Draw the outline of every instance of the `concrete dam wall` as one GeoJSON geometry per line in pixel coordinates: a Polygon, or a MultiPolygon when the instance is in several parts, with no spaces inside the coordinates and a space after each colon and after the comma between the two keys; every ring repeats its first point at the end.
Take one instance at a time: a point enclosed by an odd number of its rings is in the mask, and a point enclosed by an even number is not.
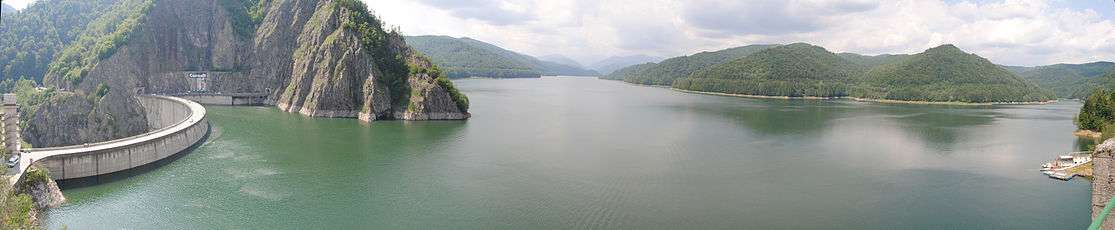
{"type": "Polygon", "coordinates": [[[202,140],[209,133],[209,125],[205,115],[206,111],[200,104],[176,97],[158,96],[139,96],[140,103],[145,108],[150,128],[149,132],[136,136],[104,142],[64,147],[28,149],[24,156],[44,165],[51,173],[51,177],[57,180],[71,179],[103,175],[126,170],[149,164],[172,156],[189,148],[202,140]]]}

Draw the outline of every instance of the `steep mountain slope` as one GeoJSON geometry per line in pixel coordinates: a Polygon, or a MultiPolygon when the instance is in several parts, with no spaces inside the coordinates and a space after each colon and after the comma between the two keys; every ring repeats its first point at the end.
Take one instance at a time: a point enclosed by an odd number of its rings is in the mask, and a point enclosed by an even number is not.
{"type": "Polygon", "coordinates": [[[61,52],[65,45],[72,43],[84,30],[87,24],[102,14],[118,0],[92,0],[84,1],[62,0],[41,0],[33,3],[22,11],[17,12],[12,9],[3,13],[0,22],[0,80],[15,80],[23,78],[41,81],[55,55],[61,52]]]}
{"type": "Polygon", "coordinates": [[[863,98],[911,101],[947,102],[983,103],[998,102],[1028,102],[1045,101],[1052,98],[1052,94],[977,55],[969,54],[952,45],[943,45],[912,56],[901,61],[880,66],[867,72],[860,88],[852,95],[863,98]]]}
{"type": "Polygon", "coordinates": [[[767,49],[778,46],[776,45],[750,45],[746,46],[733,48],[712,52],[703,52],[687,56],[677,57],[668,59],[656,64],[652,67],[644,66],[638,66],[642,71],[617,70],[603,79],[623,80],[630,83],[652,85],[669,85],[673,84],[675,79],[687,77],[691,74],[705,68],[740,58],[767,49]]]}
{"type": "MultiPolygon", "coordinates": [[[[464,119],[469,116],[467,99],[454,88],[436,66],[408,46],[398,32],[384,30],[381,21],[370,14],[365,5],[357,0],[320,1],[295,42],[291,77],[276,102],[280,109],[312,116],[337,117],[358,117],[363,120],[394,119],[418,120],[437,119],[464,119]]],[[[286,11],[278,12],[274,8],[264,21],[272,20],[272,17],[293,18],[298,15],[287,15],[286,11]]],[[[265,65],[254,68],[269,68],[265,65]]]]}
{"type": "Polygon", "coordinates": [[[687,78],[678,79],[672,86],[679,89],[698,91],[748,95],[801,97],[836,97],[847,96],[852,77],[865,69],[820,47],[803,43],[796,43],[764,50],[739,59],[698,71],[687,78]]]}
{"type": "Polygon", "coordinates": [[[359,0],[148,0],[121,0],[87,26],[83,33],[53,61],[44,80],[45,86],[66,91],[57,93],[29,92],[37,97],[45,97],[30,116],[25,136],[44,136],[62,127],[78,133],[93,133],[75,138],[55,138],[37,146],[70,144],[71,140],[87,142],[130,136],[146,131],[146,120],[134,95],[150,93],[171,94],[190,92],[193,86],[186,76],[191,73],[208,74],[208,93],[270,93],[268,101],[286,111],[321,117],[352,117],[367,121],[383,119],[466,119],[469,115],[467,97],[458,92],[437,67],[408,47],[397,32],[384,30],[381,22],[359,0]],[[89,120],[77,125],[69,114],[84,114],[89,120]],[[113,130],[119,127],[140,127],[134,130],[113,130]],[[91,132],[87,130],[107,130],[112,132],[91,132]]]}
{"type": "Polygon", "coordinates": [[[1060,98],[1082,98],[1087,97],[1088,93],[1094,88],[1098,86],[1096,80],[1114,67],[1115,63],[1109,62],[1092,62],[1094,63],[1076,64],[1060,64],[1036,67],[1028,71],[1023,72],[1019,75],[1024,79],[1028,80],[1046,89],[1051,90],[1060,98]]]}
{"type": "Polygon", "coordinates": [[[593,71],[575,67],[551,62],[543,61],[533,57],[504,49],[497,46],[469,38],[456,38],[445,36],[407,36],[406,42],[437,64],[452,78],[477,77],[514,78],[539,77],[543,75],[584,76],[592,76],[597,74],[593,71]]]}
{"type": "Polygon", "coordinates": [[[613,56],[600,61],[591,65],[590,68],[602,74],[607,75],[612,73],[620,69],[635,65],[641,64],[658,62],[663,60],[663,58],[643,55],[632,55],[630,56],[613,56]]]}

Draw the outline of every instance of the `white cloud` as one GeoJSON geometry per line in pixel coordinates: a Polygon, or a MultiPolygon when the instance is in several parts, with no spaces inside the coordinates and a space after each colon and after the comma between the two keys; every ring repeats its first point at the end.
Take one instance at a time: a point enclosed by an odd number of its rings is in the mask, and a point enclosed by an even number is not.
{"type": "Polygon", "coordinates": [[[895,53],[915,53],[940,44],[951,43],[1002,64],[1019,65],[1040,65],[1063,62],[1084,62],[1115,59],[1115,22],[1099,14],[1098,10],[1115,10],[1115,4],[1109,9],[1070,9],[1048,0],[1009,0],[990,2],[947,2],[939,0],[793,0],[781,1],[691,0],[474,0],[460,1],[438,0],[378,0],[366,2],[388,22],[400,26],[405,33],[415,35],[435,34],[474,38],[533,55],[560,54],[588,63],[615,55],[643,54],[661,56],[676,56],[749,44],[807,42],[824,46],[834,51],[870,54],[895,53]]]}

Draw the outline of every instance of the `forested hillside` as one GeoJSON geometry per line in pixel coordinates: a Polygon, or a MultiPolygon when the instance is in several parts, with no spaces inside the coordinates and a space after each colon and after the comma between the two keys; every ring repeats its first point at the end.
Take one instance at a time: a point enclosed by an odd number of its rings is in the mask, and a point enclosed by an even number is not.
{"type": "Polygon", "coordinates": [[[1060,64],[1035,67],[1028,71],[1022,72],[1020,76],[1046,89],[1053,91],[1058,98],[1083,98],[1088,96],[1094,88],[1101,86],[1101,79],[1097,79],[1115,67],[1115,63],[1107,62],[1092,62],[1094,63],[1076,64],[1060,64]]]}
{"type": "Polygon", "coordinates": [[[676,79],[687,77],[697,71],[716,65],[744,57],[763,50],[778,46],[779,45],[749,45],[740,47],[733,48],[712,52],[703,52],[687,56],[671,58],[650,66],[645,65],[633,66],[624,69],[618,70],[604,77],[606,79],[621,80],[631,83],[651,85],[672,85],[676,79]],[[638,68],[640,71],[629,70],[629,68],[638,68]]]}
{"type": "Polygon", "coordinates": [[[15,79],[26,78],[40,83],[50,64],[65,46],[77,40],[88,24],[100,16],[119,0],[38,0],[23,10],[18,12],[5,11],[0,22],[0,79],[5,80],[5,91],[9,90],[15,79]]]}
{"type": "MultiPolygon", "coordinates": [[[[1098,88],[1088,94],[1079,113],[1075,118],[1074,122],[1080,130],[1088,130],[1102,133],[1101,139],[1105,140],[1110,138],[1115,137],[1115,90],[1112,90],[1111,85],[1105,85],[1106,87],[1098,88]]],[[[1115,79],[1115,70],[1111,70],[1100,78],[1109,83],[1113,83],[1115,79]]]]}
{"type": "Polygon", "coordinates": [[[891,63],[903,60],[911,55],[903,54],[887,54],[872,56],[863,55],[852,53],[839,53],[838,56],[858,65],[868,68],[872,68],[891,63]]]}
{"type": "Polygon", "coordinates": [[[901,61],[880,66],[869,71],[853,95],[860,98],[915,101],[980,103],[1001,102],[1026,102],[1045,101],[1053,98],[1052,94],[979,56],[966,53],[952,45],[943,45],[912,56],[901,61]]]}
{"type": "Polygon", "coordinates": [[[864,71],[863,67],[834,54],[821,47],[803,43],[797,43],[764,50],[736,60],[714,66],[697,72],[686,78],[678,79],[672,86],[676,88],[695,91],[764,96],[810,97],[840,97],[848,95],[849,87],[854,76],[864,71]]]}
{"type": "Polygon", "coordinates": [[[446,36],[406,36],[407,43],[439,65],[451,78],[477,77],[514,78],[539,77],[543,75],[552,76],[558,75],[565,76],[593,76],[597,74],[593,71],[571,66],[540,60],[536,58],[504,49],[497,46],[469,38],[454,38],[446,36]]]}

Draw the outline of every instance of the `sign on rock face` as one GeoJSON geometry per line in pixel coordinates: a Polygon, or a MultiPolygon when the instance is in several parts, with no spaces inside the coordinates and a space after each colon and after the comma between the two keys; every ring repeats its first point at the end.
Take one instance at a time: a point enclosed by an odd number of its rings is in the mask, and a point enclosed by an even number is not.
{"type": "Polygon", "coordinates": [[[188,77],[191,92],[208,92],[208,73],[188,73],[187,77],[188,77]]]}

